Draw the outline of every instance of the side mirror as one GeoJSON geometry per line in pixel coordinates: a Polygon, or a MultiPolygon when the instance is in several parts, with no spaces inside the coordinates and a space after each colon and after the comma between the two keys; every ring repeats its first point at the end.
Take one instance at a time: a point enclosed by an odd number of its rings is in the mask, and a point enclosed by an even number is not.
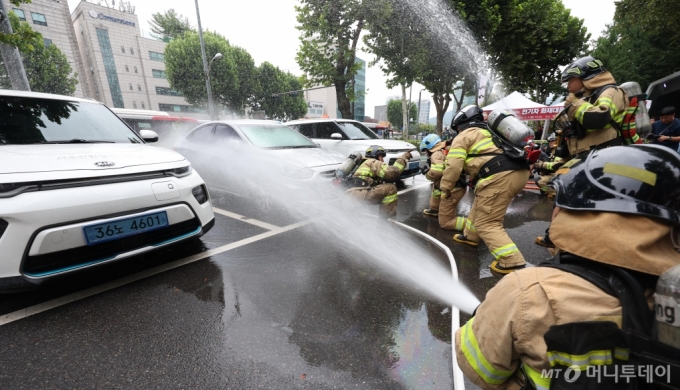
{"type": "Polygon", "coordinates": [[[156,132],[149,130],[140,130],[140,135],[143,140],[148,143],[154,143],[158,141],[159,139],[158,135],[156,132]]]}
{"type": "Polygon", "coordinates": [[[342,140],[342,135],[339,133],[332,133],[331,135],[331,139],[338,140],[342,140]]]}

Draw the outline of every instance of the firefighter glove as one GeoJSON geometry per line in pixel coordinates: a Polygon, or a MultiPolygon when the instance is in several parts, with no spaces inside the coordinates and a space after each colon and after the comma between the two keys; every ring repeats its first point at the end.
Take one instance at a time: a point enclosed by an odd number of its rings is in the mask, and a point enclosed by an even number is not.
{"type": "Polygon", "coordinates": [[[534,169],[542,169],[544,165],[544,162],[542,161],[538,161],[534,163],[534,169]]]}
{"type": "Polygon", "coordinates": [[[408,161],[409,160],[413,157],[412,156],[410,152],[405,152],[401,157],[406,160],[408,161]]]}
{"type": "Polygon", "coordinates": [[[443,189],[440,191],[442,191],[441,195],[441,199],[446,199],[450,197],[451,193],[451,191],[447,189],[443,189]]]}
{"type": "Polygon", "coordinates": [[[430,168],[428,167],[424,167],[420,169],[421,174],[425,175],[429,172],[430,168]]]}

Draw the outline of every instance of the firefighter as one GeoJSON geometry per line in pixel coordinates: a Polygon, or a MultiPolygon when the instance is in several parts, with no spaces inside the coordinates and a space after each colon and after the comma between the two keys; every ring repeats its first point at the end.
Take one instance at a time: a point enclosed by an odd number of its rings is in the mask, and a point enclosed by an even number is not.
{"type": "Polygon", "coordinates": [[[529,175],[528,164],[516,164],[503,155],[504,151],[494,143],[491,131],[484,120],[483,112],[477,105],[469,105],[460,110],[453,118],[452,126],[458,133],[448,153],[446,165],[440,185],[443,200],[450,198],[462,174],[466,172],[475,183],[474,189],[475,197],[462,234],[453,235],[454,241],[477,247],[480,239],[484,241],[495,259],[491,264],[491,270],[502,273],[508,273],[525,266],[525,260],[517,247],[507,234],[503,226],[503,220],[508,207],[513,197],[525,188],[529,175]]]}
{"type": "Polygon", "coordinates": [[[555,198],[555,190],[548,186],[548,182],[555,176],[555,172],[564,162],[562,158],[555,156],[556,142],[556,138],[555,134],[551,134],[548,139],[549,150],[548,148],[549,156],[545,161],[536,161],[533,166],[540,176],[535,181],[540,190],[541,193],[551,199],[555,198]]]}
{"type": "Polygon", "coordinates": [[[557,192],[551,232],[560,254],[539,266],[518,271],[505,277],[487,293],[485,301],[475,310],[475,316],[456,332],[455,341],[458,364],[469,379],[483,389],[518,389],[530,382],[526,388],[543,389],[582,389],[641,388],[628,386],[624,377],[613,377],[614,365],[633,364],[638,355],[634,349],[660,341],[652,340],[647,343],[627,343],[621,329],[630,329],[645,337],[651,337],[654,317],[652,296],[657,277],[680,262],[680,250],[677,238],[680,227],[680,156],[667,148],[649,145],[635,145],[593,151],[582,160],[564,169],[552,182],[557,192]],[[573,374],[564,380],[565,370],[579,365],[580,375],[576,382],[573,374]],[[600,366],[597,372],[609,372],[610,378],[591,375],[593,366],[600,366]],[[550,369],[562,369],[559,378],[554,370],[550,379],[550,369]]]}
{"type": "Polygon", "coordinates": [[[450,146],[450,142],[444,141],[436,134],[430,134],[424,138],[420,145],[420,150],[428,156],[429,168],[423,168],[423,172],[428,180],[433,181],[429,208],[423,211],[424,215],[438,217],[438,221],[441,228],[445,229],[462,231],[466,220],[465,217],[456,216],[457,205],[465,194],[468,185],[459,182],[452,191],[451,196],[443,200],[441,198],[440,182],[445,168],[447,154],[450,146]]]}
{"type": "MultiPolygon", "coordinates": [[[[570,64],[562,73],[561,81],[565,84],[569,94],[565,102],[566,116],[560,115],[557,122],[566,124],[566,128],[561,132],[566,144],[566,153],[556,153],[561,157],[567,159],[576,158],[592,149],[600,149],[613,146],[638,143],[640,138],[637,134],[633,134],[631,139],[624,139],[621,129],[628,104],[628,97],[624,90],[617,88],[615,78],[606,69],[601,61],[591,56],[586,56],[570,64]]],[[[545,236],[536,237],[535,243],[548,247],[555,247],[550,239],[548,228],[545,236]]]]}
{"type": "Polygon", "coordinates": [[[397,188],[394,183],[398,180],[407,163],[412,157],[410,152],[406,152],[395,161],[391,166],[384,162],[386,151],[383,147],[376,145],[372,145],[366,151],[366,158],[356,170],[349,180],[352,188],[347,191],[354,198],[361,199],[373,204],[380,204],[380,216],[386,218],[394,218],[397,214],[397,188]]]}

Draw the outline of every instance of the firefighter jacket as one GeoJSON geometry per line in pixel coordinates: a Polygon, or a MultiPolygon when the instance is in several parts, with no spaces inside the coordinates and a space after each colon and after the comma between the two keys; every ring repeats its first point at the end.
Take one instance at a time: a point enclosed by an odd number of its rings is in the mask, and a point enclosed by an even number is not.
{"type": "MultiPolygon", "coordinates": [[[[445,190],[452,191],[458,181],[463,170],[469,174],[473,181],[477,178],[477,175],[482,167],[495,156],[492,155],[475,157],[469,155],[478,154],[502,154],[502,150],[494,144],[490,131],[486,129],[475,127],[470,127],[461,133],[455,138],[447,155],[446,166],[444,170],[440,185],[441,190],[445,190]]],[[[487,177],[478,181],[477,188],[495,177],[506,175],[512,171],[505,171],[487,177]]]]}
{"type": "MultiPolygon", "coordinates": [[[[601,357],[598,350],[576,356],[548,354],[544,335],[550,326],[585,321],[611,321],[621,327],[622,315],[620,302],[581,277],[555,268],[533,267],[514,272],[506,276],[488,292],[485,300],[477,309],[474,317],[456,332],[455,343],[458,363],[464,373],[472,382],[485,389],[520,389],[526,376],[536,389],[549,390],[551,380],[542,372],[551,368],[550,360],[570,361],[585,360],[592,362],[601,357]]],[[[670,237],[671,227],[661,222],[641,216],[602,212],[588,212],[560,209],[550,227],[550,239],[562,250],[590,260],[658,276],[674,265],[680,264],[680,254],[674,251],[670,237]]],[[[647,297],[651,309],[653,302],[653,291],[647,290],[647,297]]]]}
{"type": "Polygon", "coordinates": [[[434,150],[430,158],[431,162],[430,166],[430,170],[426,174],[426,178],[434,183],[434,188],[439,188],[440,182],[444,172],[445,168],[446,159],[448,151],[449,150],[445,148],[446,142],[441,142],[432,149],[434,150]]]}
{"type": "Polygon", "coordinates": [[[407,163],[403,156],[397,159],[391,166],[376,159],[369,158],[363,161],[359,168],[354,173],[353,177],[368,181],[370,185],[382,182],[396,182],[400,177],[401,172],[405,169],[407,163]]]}
{"type": "Polygon", "coordinates": [[[540,170],[545,171],[552,172],[556,171],[559,167],[563,165],[565,161],[562,158],[555,156],[555,148],[552,148],[550,155],[546,161],[538,161],[534,164],[534,168],[540,170]]]}
{"type": "MultiPolygon", "coordinates": [[[[588,80],[583,81],[585,88],[584,98],[578,98],[571,93],[565,103],[566,107],[571,104],[567,112],[569,121],[578,122],[585,130],[584,138],[573,137],[566,141],[570,155],[574,156],[580,154],[606,142],[622,137],[618,130],[611,124],[613,120],[621,129],[628,104],[628,96],[624,90],[614,87],[605,89],[597,96],[588,97],[594,94],[601,87],[608,85],[615,86],[616,82],[610,72],[604,72],[588,80]]],[[[639,138],[636,134],[636,138],[633,143],[637,142],[639,138]]]]}

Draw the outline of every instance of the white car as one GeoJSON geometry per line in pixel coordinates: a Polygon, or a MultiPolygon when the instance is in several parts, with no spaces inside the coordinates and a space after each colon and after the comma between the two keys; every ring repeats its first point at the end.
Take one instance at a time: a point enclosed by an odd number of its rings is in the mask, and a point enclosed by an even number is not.
{"type": "Polygon", "coordinates": [[[0,90],[0,290],[18,290],[34,287],[49,278],[132,256],[185,240],[201,236],[214,225],[214,217],[208,193],[203,180],[184,157],[173,151],[148,145],[159,137],[152,131],[142,130],[139,136],[104,105],[98,102],[65,96],[16,91],[0,90]]]}
{"type": "Polygon", "coordinates": [[[386,149],[387,155],[384,159],[389,165],[393,165],[397,158],[407,151],[411,152],[412,157],[407,166],[401,175],[402,180],[420,173],[421,162],[420,153],[414,145],[404,141],[384,139],[380,138],[372,131],[358,121],[345,119],[306,119],[286,122],[286,124],[316,142],[323,148],[331,150],[347,156],[354,152],[359,150],[363,155],[367,148],[373,145],[379,145],[386,149]]]}
{"type": "Polygon", "coordinates": [[[206,123],[192,130],[183,141],[177,144],[176,150],[185,156],[202,173],[211,189],[235,195],[248,197],[258,204],[262,210],[267,211],[271,208],[271,196],[283,190],[298,191],[300,197],[314,197],[308,193],[318,186],[329,186],[331,180],[346,157],[338,153],[322,149],[318,145],[289,127],[275,121],[263,120],[230,120],[206,123]]]}

